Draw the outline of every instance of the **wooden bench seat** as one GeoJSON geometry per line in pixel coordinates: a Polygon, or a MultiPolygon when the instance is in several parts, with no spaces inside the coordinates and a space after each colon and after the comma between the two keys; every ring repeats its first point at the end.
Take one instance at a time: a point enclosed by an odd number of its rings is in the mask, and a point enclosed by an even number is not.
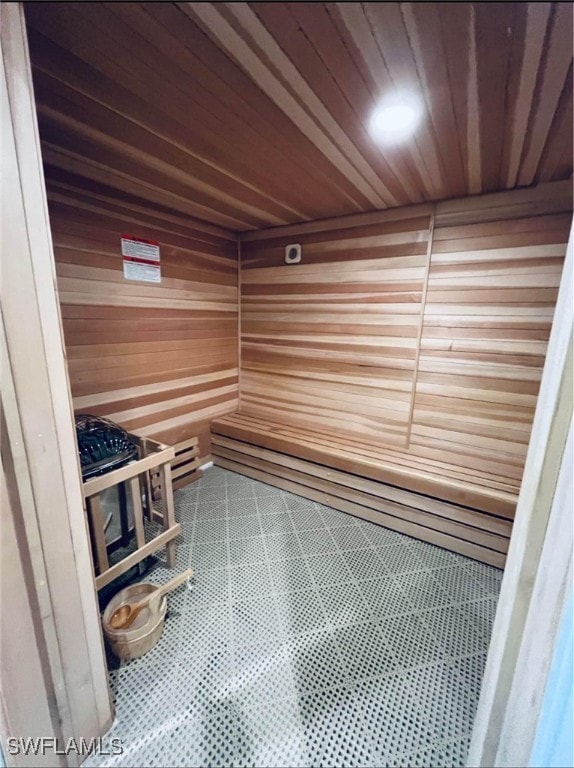
{"type": "Polygon", "coordinates": [[[213,457],[216,464],[423,540],[500,567],[504,565],[519,489],[519,481],[412,455],[405,450],[368,445],[309,430],[303,430],[243,414],[233,414],[212,422],[213,457]]]}

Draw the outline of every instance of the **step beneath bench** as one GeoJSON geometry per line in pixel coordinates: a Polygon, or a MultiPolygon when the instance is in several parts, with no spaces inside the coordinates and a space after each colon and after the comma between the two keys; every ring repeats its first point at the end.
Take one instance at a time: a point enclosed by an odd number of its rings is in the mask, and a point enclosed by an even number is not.
{"type": "Polygon", "coordinates": [[[473,476],[470,471],[442,463],[415,457],[403,451],[366,446],[307,430],[301,430],[242,414],[234,414],[212,422],[212,451],[215,464],[406,534],[499,567],[504,565],[518,492],[515,482],[491,475],[473,476]]]}

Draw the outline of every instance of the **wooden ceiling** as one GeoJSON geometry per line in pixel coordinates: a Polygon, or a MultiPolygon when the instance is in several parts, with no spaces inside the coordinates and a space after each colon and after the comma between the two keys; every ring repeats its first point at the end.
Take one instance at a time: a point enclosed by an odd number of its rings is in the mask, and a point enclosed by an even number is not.
{"type": "Polygon", "coordinates": [[[142,206],[157,213],[177,212],[236,231],[261,228],[564,179],[572,174],[572,5],[568,3],[142,3],[25,3],[42,144],[50,193],[86,191],[112,206],[142,206]],[[399,87],[420,93],[426,111],[414,138],[397,147],[381,149],[369,136],[367,122],[381,97],[399,87]]]}

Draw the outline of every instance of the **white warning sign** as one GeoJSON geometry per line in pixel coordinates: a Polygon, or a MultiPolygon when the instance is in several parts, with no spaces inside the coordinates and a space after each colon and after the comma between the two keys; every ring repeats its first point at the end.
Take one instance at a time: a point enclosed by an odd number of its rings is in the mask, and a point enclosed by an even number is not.
{"type": "Polygon", "coordinates": [[[161,279],[160,250],[158,242],[129,235],[121,235],[121,248],[123,259],[123,273],[125,279],[160,283],[161,279]]]}

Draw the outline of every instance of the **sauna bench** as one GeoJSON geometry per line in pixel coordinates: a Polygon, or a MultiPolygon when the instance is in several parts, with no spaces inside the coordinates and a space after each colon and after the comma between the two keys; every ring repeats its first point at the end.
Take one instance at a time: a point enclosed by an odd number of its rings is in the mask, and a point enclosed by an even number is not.
{"type": "Polygon", "coordinates": [[[363,444],[323,433],[272,422],[246,414],[237,413],[213,421],[211,425],[213,459],[215,464],[413,537],[498,567],[504,566],[519,489],[518,481],[413,455],[405,450],[363,444]]]}

